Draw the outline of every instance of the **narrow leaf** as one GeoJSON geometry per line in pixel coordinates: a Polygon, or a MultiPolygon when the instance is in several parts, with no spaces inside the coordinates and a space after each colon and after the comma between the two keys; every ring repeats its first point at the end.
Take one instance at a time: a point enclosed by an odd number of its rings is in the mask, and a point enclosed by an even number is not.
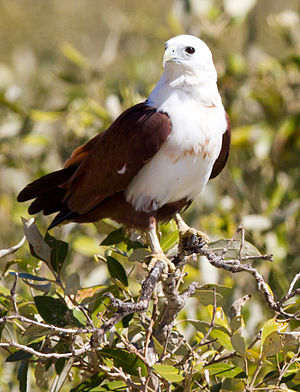
{"type": "Polygon", "coordinates": [[[219,377],[232,378],[242,378],[246,377],[244,370],[239,367],[236,366],[231,363],[217,363],[205,367],[209,372],[210,376],[214,375],[219,377]]]}
{"type": "Polygon", "coordinates": [[[106,246],[113,245],[117,244],[126,240],[126,236],[125,236],[123,228],[121,228],[111,232],[101,243],[102,246],[106,246]]]}
{"type": "Polygon", "coordinates": [[[152,366],[153,368],[157,373],[168,381],[173,382],[178,382],[183,380],[185,378],[184,377],[178,369],[172,366],[168,365],[167,365],[156,364],[152,366]]]}
{"type": "Polygon", "coordinates": [[[128,285],[128,281],[126,273],[122,265],[114,258],[110,256],[107,256],[107,264],[109,272],[111,277],[114,278],[118,279],[123,285],[127,287],[128,285]]]}
{"type": "Polygon", "coordinates": [[[44,261],[46,262],[50,262],[50,258],[51,252],[49,247],[43,238],[37,227],[34,222],[34,218],[27,220],[23,218],[22,217],[23,226],[23,230],[26,237],[30,245],[30,249],[33,256],[39,258],[44,261]]]}
{"type": "Polygon", "coordinates": [[[28,362],[26,361],[22,361],[18,370],[18,373],[17,378],[19,382],[19,391],[22,392],[26,392],[27,390],[27,382],[28,366],[28,362]]]}
{"type": "Polygon", "coordinates": [[[68,251],[68,246],[69,246],[66,242],[59,240],[58,241],[55,237],[51,236],[47,233],[46,233],[45,237],[45,241],[49,246],[51,249],[51,253],[50,260],[52,267],[53,268],[55,272],[59,272],[61,269],[66,258],[68,251]]]}

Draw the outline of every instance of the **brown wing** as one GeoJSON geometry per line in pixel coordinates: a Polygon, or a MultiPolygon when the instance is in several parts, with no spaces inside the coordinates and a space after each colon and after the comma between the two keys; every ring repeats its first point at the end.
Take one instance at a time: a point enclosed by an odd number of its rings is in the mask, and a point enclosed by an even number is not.
{"type": "Polygon", "coordinates": [[[210,179],[212,179],[216,177],[223,169],[228,159],[229,154],[230,150],[231,134],[231,127],[229,118],[227,112],[226,114],[227,125],[227,129],[226,131],[223,135],[222,141],[222,145],[220,153],[213,166],[212,173],[211,171],[210,179]]]}
{"type": "Polygon", "coordinates": [[[106,198],[120,191],[125,190],[128,184],[137,173],[155,154],[171,132],[171,123],[169,118],[166,114],[156,111],[156,108],[141,103],[127,110],[106,130],[75,150],[65,164],[64,169],[47,175],[28,185],[19,193],[18,200],[23,201],[36,198],[29,208],[30,214],[43,210],[46,214],[65,209],[67,204],[68,209],[79,214],[84,214],[106,198]]]}
{"type": "Polygon", "coordinates": [[[72,166],[74,159],[76,162],[79,156],[84,156],[78,168],[69,180],[60,186],[67,190],[64,199],[67,203],[69,209],[82,214],[87,212],[109,196],[125,189],[136,174],[155,154],[171,132],[171,123],[167,115],[156,111],[157,110],[142,103],[127,110],[105,131],[96,137],[90,145],[91,149],[87,155],[84,147],[77,149],[66,163],[66,167],[72,166]]]}

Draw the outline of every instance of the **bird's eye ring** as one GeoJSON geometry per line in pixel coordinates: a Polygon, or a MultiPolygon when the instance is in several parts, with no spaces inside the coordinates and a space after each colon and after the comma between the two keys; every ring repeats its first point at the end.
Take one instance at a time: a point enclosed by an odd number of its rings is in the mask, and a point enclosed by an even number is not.
{"type": "Polygon", "coordinates": [[[185,52],[189,54],[191,54],[195,53],[195,49],[196,48],[192,47],[189,46],[185,48],[185,52]]]}

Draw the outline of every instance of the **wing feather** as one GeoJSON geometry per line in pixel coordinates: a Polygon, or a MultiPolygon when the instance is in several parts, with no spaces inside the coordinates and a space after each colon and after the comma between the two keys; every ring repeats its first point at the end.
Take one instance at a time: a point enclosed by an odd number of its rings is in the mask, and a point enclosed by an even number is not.
{"type": "Polygon", "coordinates": [[[223,169],[225,166],[229,156],[231,139],[231,127],[229,118],[227,113],[226,112],[227,128],[226,132],[224,132],[222,140],[222,145],[221,150],[218,157],[215,162],[211,173],[210,178],[211,179],[215,178],[223,169]]]}

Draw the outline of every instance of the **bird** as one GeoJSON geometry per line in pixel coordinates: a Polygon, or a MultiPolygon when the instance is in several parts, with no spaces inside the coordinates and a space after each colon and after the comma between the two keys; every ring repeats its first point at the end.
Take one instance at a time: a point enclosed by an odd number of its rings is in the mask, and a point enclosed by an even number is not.
{"type": "MultiPolygon", "coordinates": [[[[227,161],[230,149],[231,131],[229,118],[224,108],[217,86],[217,74],[210,49],[201,39],[195,36],[184,34],[169,39],[165,44],[163,59],[164,72],[147,99],[127,109],[105,130],[74,150],[62,169],[47,174],[27,185],[17,196],[19,203],[34,199],[28,209],[29,214],[35,214],[42,211],[44,215],[57,213],[48,230],[58,225],[70,222],[94,222],[108,217],[129,229],[136,229],[147,233],[150,246],[154,259],[163,259],[167,264],[157,236],[157,224],[161,221],[168,221],[175,216],[180,224],[180,212],[184,211],[200,193],[210,179],[215,178],[223,169],[227,161]]],[[[173,271],[174,267],[167,266],[173,271]]]]}

